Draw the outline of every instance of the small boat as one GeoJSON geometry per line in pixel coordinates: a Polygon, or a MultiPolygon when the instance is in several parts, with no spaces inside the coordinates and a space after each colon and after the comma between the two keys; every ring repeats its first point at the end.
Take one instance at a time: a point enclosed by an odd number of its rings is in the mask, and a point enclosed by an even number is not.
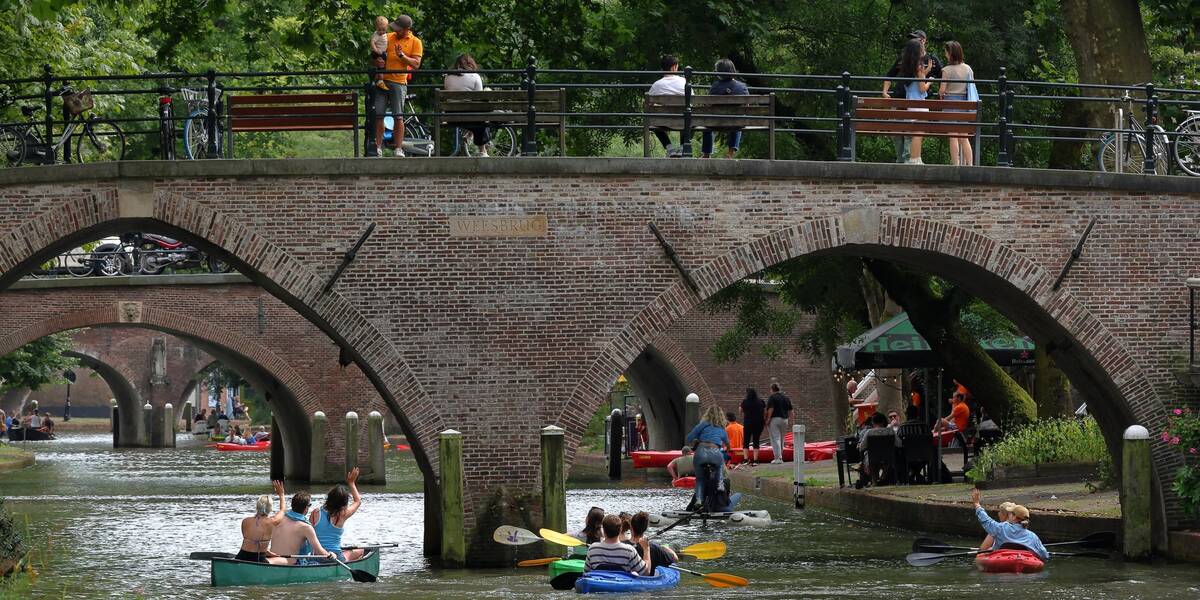
{"type": "Polygon", "coordinates": [[[994,551],[976,554],[975,562],[980,571],[990,573],[1038,573],[1044,569],[1044,563],[1033,551],[1002,549],[994,551]]]}
{"type": "Polygon", "coordinates": [[[671,567],[658,567],[652,576],[638,576],[623,572],[609,571],[592,571],[583,575],[576,580],[575,589],[577,593],[610,593],[651,592],[664,589],[670,589],[678,586],[680,577],[679,572],[671,567]]]}
{"type": "Polygon", "coordinates": [[[672,481],[672,486],[676,488],[690,489],[694,489],[695,485],[695,476],[685,476],[677,478],[672,481]]]}
{"type": "Polygon", "coordinates": [[[209,440],[213,442],[223,442],[227,439],[225,435],[213,435],[211,436],[210,436],[209,440]]]}
{"type": "MultiPolygon", "coordinates": [[[[340,581],[352,578],[350,571],[335,563],[325,563],[313,565],[278,565],[237,560],[230,558],[212,558],[210,567],[211,585],[215,587],[255,585],[280,585],[340,581]]],[[[356,561],[344,563],[351,568],[364,571],[377,576],[379,569],[379,550],[369,550],[362,558],[356,561]]]]}
{"type": "MultiPolygon", "coordinates": [[[[741,515],[742,518],[759,519],[770,519],[769,512],[764,510],[751,510],[747,511],[716,512],[710,513],[697,513],[691,517],[694,520],[727,520],[736,515],[741,515]]],[[[650,515],[650,525],[659,525],[655,521],[664,522],[668,520],[677,520],[693,514],[686,511],[665,511],[658,515],[650,515]]]]}
{"type": "Polygon", "coordinates": [[[552,579],[565,573],[583,573],[585,565],[585,559],[563,559],[549,564],[548,569],[551,580],[552,579]]]}
{"type": "Polygon", "coordinates": [[[751,526],[767,526],[771,524],[771,516],[765,511],[743,511],[734,513],[729,516],[728,521],[732,524],[751,526]]]}
{"type": "Polygon", "coordinates": [[[7,432],[9,441],[47,441],[55,439],[54,433],[47,433],[39,429],[11,428],[7,432]]]}
{"type": "Polygon", "coordinates": [[[655,467],[662,468],[667,466],[670,461],[681,456],[682,452],[679,450],[671,450],[667,451],[635,451],[631,453],[634,468],[651,468],[655,467]]]}
{"type": "Polygon", "coordinates": [[[215,444],[215,448],[219,451],[265,451],[270,449],[270,442],[268,441],[251,444],[241,444],[220,442],[215,444]]]}

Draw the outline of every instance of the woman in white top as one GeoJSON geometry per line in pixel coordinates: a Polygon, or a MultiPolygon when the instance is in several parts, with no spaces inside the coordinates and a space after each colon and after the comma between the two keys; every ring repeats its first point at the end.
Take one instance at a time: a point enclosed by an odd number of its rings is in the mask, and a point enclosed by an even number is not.
{"type": "MultiPolygon", "coordinates": [[[[471,55],[465,53],[458,56],[452,68],[460,73],[450,73],[444,76],[443,89],[446,91],[483,91],[484,87],[480,75],[475,72],[478,68],[477,63],[471,55]]],[[[490,141],[490,131],[487,123],[464,123],[459,126],[471,132],[472,142],[479,148],[479,156],[488,157],[486,146],[490,141]]]]}
{"type": "MultiPolygon", "coordinates": [[[[946,64],[942,71],[942,83],[940,87],[940,98],[944,100],[967,100],[968,82],[974,79],[973,71],[969,65],[964,62],[963,49],[958,41],[948,41],[945,45],[946,64]]],[[[950,158],[953,165],[971,166],[973,162],[973,152],[970,139],[966,137],[949,137],[950,158]]]]}

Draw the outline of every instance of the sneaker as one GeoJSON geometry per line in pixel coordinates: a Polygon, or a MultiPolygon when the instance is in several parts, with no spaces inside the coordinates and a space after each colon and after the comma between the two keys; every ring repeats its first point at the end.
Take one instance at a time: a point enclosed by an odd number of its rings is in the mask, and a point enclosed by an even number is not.
{"type": "Polygon", "coordinates": [[[397,157],[404,157],[406,156],[402,148],[397,147],[394,152],[394,156],[397,157]]]}
{"type": "Polygon", "coordinates": [[[483,149],[480,149],[479,157],[490,157],[490,156],[486,148],[481,148],[483,149]]]}
{"type": "Polygon", "coordinates": [[[771,464],[783,464],[784,460],[783,462],[781,459],[775,459],[771,461],[771,464]]]}
{"type": "Polygon", "coordinates": [[[924,165],[923,161],[920,158],[912,159],[911,158],[906,161],[906,164],[915,165],[924,165]]]}
{"type": "Polygon", "coordinates": [[[667,148],[667,156],[670,158],[675,158],[682,157],[682,147],[677,145],[672,145],[667,148]]]}
{"type": "Polygon", "coordinates": [[[389,89],[387,85],[384,80],[380,80],[375,83],[376,88],[384,91],[388,91],[389,89]]]}

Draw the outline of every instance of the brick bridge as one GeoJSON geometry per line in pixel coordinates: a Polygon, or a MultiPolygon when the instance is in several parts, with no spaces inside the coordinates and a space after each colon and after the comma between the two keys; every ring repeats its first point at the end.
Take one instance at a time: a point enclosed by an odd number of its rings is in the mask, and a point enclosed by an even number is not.
{"type": "MultiPolygon", "coordinates": [[[[468,513],[465,526],[477,561],[491,550],[483,543],[503,494],[535,487],[538,480],[538,430],[553,423],[566,429],[569,462],[591,413],[648,344],[706,297],[770,264],[813,253],[878,257],[919,267],[962,284],[1034,336],[1088,399],[1113,450],[1127,424],[1164,427],[1168,405],[1197,398],[1172,376],[1172,358],[1186,346],[1186,277],[1200,272],[1200,184],[1190,179],[1008,169],[863,164],[595,159],[399,160],[345,160],[145,162],[0,171],[0,289],[52,255],[104,234],[137,228],[176,234],[228,258],[240,271],[314,324],[348,353],[421,446],[432,448],[439,432],[452,427],[464,433],[468,513]],[[379,226],[356,260],[327,288],[346,248],[371,221],[379,226]],[[1059,287],[1052,285],[1072,247],[1093,217],[1097,222],[1082,256],[1059,287]],[[694,291],[672,265],[646,225],[655,222],[696,284],[694,291]]],[[[1154,444],[1155,537],[1164,548],[1166,528],[1181,523],[1184,514],[1168,486],[1184,458],[1170,447],[1154,444]]],[[[439,472],[434,455],[425,457],[427,475],[439,472]]]]}

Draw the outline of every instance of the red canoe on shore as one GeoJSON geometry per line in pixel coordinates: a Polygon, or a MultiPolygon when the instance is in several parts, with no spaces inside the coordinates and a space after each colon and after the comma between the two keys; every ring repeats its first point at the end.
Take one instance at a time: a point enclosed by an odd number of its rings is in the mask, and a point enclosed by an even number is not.
{"type": "Polygon", "coordinates": [[[249,445],[230,443],[218,443],[214,445],[218,451],[267,451],[270,447],[270,442],[268,441],[249,445]]]}
{"type": "MultiPolygon", "coordinates": [[[[669,450],[667,451],[636,451],[631,454],[634,468],[665,468],[670,461],[682,455],[680,450],[669,450]]],[[[805,443],[805,462],[814,462],[832,459],[836,450],[836,441],[831,441],[805,443]]],[[[769,445],[765,447],[759,447],[756,457],[757,462],[770,462],[773,457],[773,450],[769,445]]],[[[788,462],[794,461],[794,449],[791,445],[791,433],[785,437],[785,444],[783,450],[783,461],[788,462]]],[[[744,460],[741,451],[732,452],[731,463],[738,464],[744,460]]]]}

